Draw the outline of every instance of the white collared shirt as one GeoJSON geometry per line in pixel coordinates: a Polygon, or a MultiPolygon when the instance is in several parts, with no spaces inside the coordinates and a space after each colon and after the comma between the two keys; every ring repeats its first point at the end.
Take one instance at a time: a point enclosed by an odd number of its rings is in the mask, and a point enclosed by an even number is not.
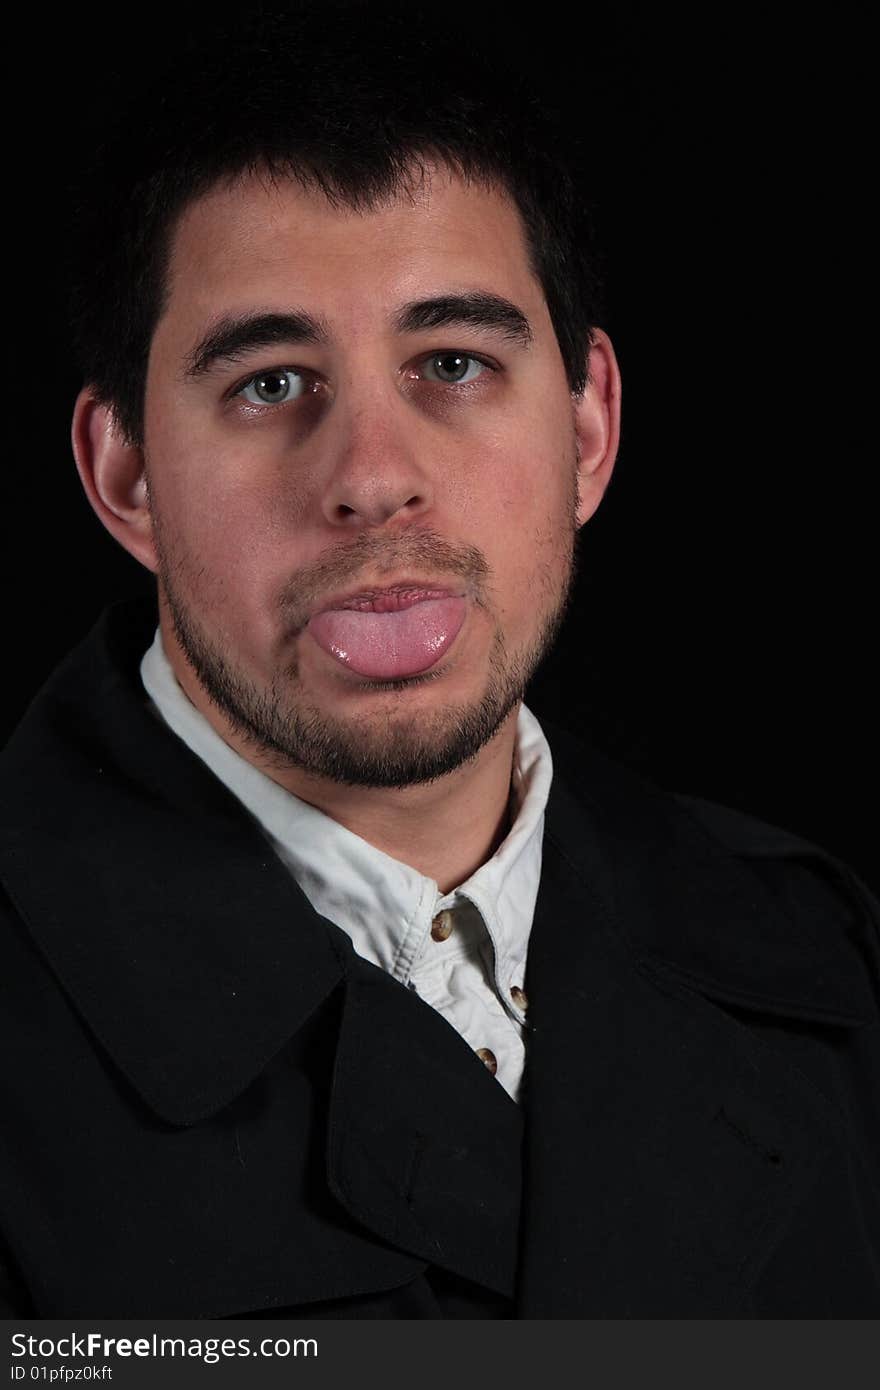
{"type": "Polygon", "coordinates": [[[140,666],[143,684],[160,716],[241,802],[254,818],[317,912],[348,933],[356,952],[413,990],[444,1017],[478,1053],[511,1097],[519,1100],[524,1064],[524,1032],[527,1003],[523,990],[528,944],[540,880],[544,817],[552,776],[551,752],[537,720],[523,704],[518,715],[512,781],[512,826],[496,853],[461,885],[444,896],[435,881],[388,855],[274,782],[230,747],[186,697],[167,658],[158,631],[140,666]]]}

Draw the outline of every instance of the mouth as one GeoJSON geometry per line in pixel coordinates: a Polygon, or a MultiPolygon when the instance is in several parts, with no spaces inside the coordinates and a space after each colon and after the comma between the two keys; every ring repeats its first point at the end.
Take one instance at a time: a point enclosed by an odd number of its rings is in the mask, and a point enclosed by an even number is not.
{"type": "Polygon", "coordinates": [[[465,594],[440,586],[408,581],[385,587],[364,589],[332,598],[308,620],[305,630],[322,650],[353,672],[374,681],[398,680],[424,674],[439,662],[455,641],[466,617],[467,601],[465,594]]]}

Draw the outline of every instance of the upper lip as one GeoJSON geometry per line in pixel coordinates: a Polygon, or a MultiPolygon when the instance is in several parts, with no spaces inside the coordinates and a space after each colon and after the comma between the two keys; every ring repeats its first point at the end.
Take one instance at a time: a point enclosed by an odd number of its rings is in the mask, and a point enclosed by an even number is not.
{"type": "Polygon", "coordinates": [[[320,603],[309,616],[314,617],[324,612],[355,607],[359,603],[367,602],[392,594],[413,591],[440,597],[460,597],[464,591],[462,586],[431,580],[406,578],[389,584],[365,585],[336,594],[320,603]]]}

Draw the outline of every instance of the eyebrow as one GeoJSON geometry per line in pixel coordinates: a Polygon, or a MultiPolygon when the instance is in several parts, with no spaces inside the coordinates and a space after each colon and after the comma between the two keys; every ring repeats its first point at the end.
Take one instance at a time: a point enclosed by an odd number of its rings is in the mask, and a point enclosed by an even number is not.
{"type": "MultiPolygon", "coordinates": [[[[324,345],[331,335],[325,323],[306,311],[266,312],[222,317],[212,324],[187,357],[184,366],[184,377],[194,380],[205,375],[219,362],[235,362],[249,352],[280,345],[324,345]]],[[[531,325],[525,313],[510,301],[493,293],[470,292],[437,296],[409,302],[394,315],[393,324],[398,332],[411,334],[430,329],[467,325],[490,331],[526,348],[533,340],[531,325]]]]}
{"type": "Polygon", "coordinates": [[[403,307],[394,318],[395,327],[402,333],[414,333],[426,329],[467,325],[485,329],[501,334],[505,338],[526,347],[532,342],[532,329],[526,314],[510,301],[493,293],[474,292],[439,296],[411,302],[403,307]]]}
{"type": "Polygon", "coordinates": [[[272,312],[223,317],[213,323],[189,355],[185,363],[184,374],[186,378],[193,379],[203,376],[219,361],[236,362],[247,352],[284,344],[298,344],[319,345],[327,342],[329,335],[325,326],[310,314],[299,311],[282,313],[272,312]]]}

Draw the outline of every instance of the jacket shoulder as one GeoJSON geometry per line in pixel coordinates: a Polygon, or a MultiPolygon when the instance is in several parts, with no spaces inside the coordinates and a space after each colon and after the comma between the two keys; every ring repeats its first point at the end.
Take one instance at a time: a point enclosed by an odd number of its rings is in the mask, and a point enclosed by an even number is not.
{"type": "Polygon", "coordinates": [[[674,794],[673,801],[728,853],[759,878],[784,916],[798,925],[812,945],[819,947],[823,955],[831,960],[837,952],[848,954],[854,949],[861,958],[876,1001],[880,1004],[880,902],[868,886],[848,863],[817,844],[789,830],[760,819],[735,808],[692,795],[674,794]]]}
{"type": "Polygon", "coordinates": [[[548,816],[549,835],[562,845],[570,862],[581,862],[591,883],[600,887],[618,931],[639,958],[719,1001],[821,1023],[876,1023],[880,1012],[880,904],[848,863],[797,834],[718,802],[664,787],[580,738],[554,728],[551,740],[555,771],[548,816]]]}
{"type": "Polygon", "coordinates": [[[725,804],[689,794],[673,793],[674,800],[690,814],[696,817],[704,827],[733,852],[746,857],[789,859],[793,858],[818,859],[837,864],[844,864],[822,847],[792,831],[725,804]]]}
{"type": "Polygon", "coordinates": [[[880,901],[848,863],[817,844],[789,830],[762,820],[732,807],[691,795],[675,794],[676,803],[699,822],[710,835],[736,857],[745,861],[780,895],[796,898],[799,891],[813,900],[817,909],[823,907],[837,916],[843,906],[865,921],[869,931],[880,935],[880,901]]]}

